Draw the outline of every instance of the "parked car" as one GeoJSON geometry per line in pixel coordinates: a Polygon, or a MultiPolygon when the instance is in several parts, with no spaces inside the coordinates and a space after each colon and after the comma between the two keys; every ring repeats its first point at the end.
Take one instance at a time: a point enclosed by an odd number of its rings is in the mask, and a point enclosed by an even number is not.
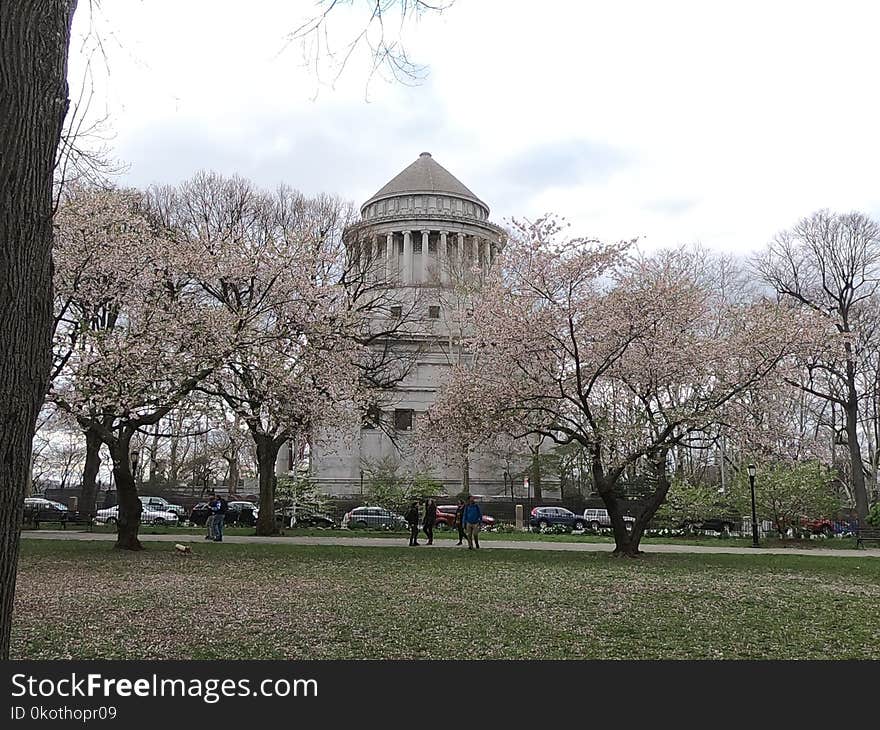
{"type": "MultiPolygon", "coordinates": [[[[251,526],[255,525],[259,512],[258,506],[251,502],[238,500],[227,502],[227,511],[224,524],[229,525],[251,526]]],[[[196,525],[205,525],[208,517],[212,514],[208,502],[200,502],[195,505],[189,514],[189,521],[196,525]]]]}
{"type": "Polygon", "coordinates": [[[42,521],[47,522],[77,522],[81,519],[79,513],[70,511],[68,507],[62,503],[52,500],[36,497],[30,497],[24,499],[24,522],[30,522],[37,523],[42,521]]]}
{"type": "Polygon", "coordinates": [[[693,530],[713,531],[720,533],[728,533],[740,527],[740,522],[730,518],[701,518],[686,520],[680,524],[680,529],[693,530]]]}
{"type": "Polygon", "coordinates": [[[165,498],[154,496],[139,496],[144,507],[154,511],[164,511],[173,512],[178,515],[178,520],[182,520],[186,518],[186,511],[182,506],[170,503],[165,498]]]}
{"type": "Polygon", "coordinates": [[[529,526],[533,528],[542,529],[552,526],[558,525],[562,525],[570,529],[583,530],[586,525],[584,518],[567,509],[559,507],[537,507],[531,510],[529,521],[529,526]]]}
{"type": "Polygon", "coordinates": [[[403,516],[381,507],[371,506],[364,506],[353,509],[344,515],[340,527],[352,529],[374,528],[397,529],[407,529],[407,522],[403,516]]]}
{"type": "MultiPolygon", "coordinates": [[[[176,513],[172,512],[156,510],[142,507],[141,520],[141,524],[166,525],[178,525],[178,518],[176,513]]],[[[94,520],[96,524],[103,524],[112,525],[118,523],[118,517],[119,505],[109,508],[100,510],[97,512],[94,520]]]]}
{"type": "MultiPolygon", "coordinates": [[[[597,531],[603,527],[611,527],[612,523],[607,509],[602,508],[600,509],[594,508],[584,510],[582,517],[591,530],[597,531]]],[[[623,519],[628,529],[635,522],[635,518],[629,515],[624,515],[623,519]]]]}
{"type": "MultiPolygon", "coordinates": [[[[452,528],[454,524],[457,505],[442,505],[437,507],[437,515],[435,523],[435,528],[442,529],[452,528]]],[[[483,528],[493,527],[496,523],[496,518],[484,514],[481,521],[483,528]]]]}
{"type": "Polygon", "coordinates": [[[338,526],[336,521],[329,515],[307,508],[299,508],[288,507],[275,511],[276,521],[280,524],[293,528],[298,527],[315,527],[331,529],[338,526]]]}

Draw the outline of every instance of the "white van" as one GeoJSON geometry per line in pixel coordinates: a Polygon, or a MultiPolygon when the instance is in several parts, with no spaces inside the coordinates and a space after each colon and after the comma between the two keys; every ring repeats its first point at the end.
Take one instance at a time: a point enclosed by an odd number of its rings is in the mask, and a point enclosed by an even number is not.
{"type": "MultiPolygon", "coordinates": [[[[583,515],[584,519],[587,523],[590,529],[596,531],[603,527],[611,527],[611,521],[610,516],[607,510],[603,509],[585,509],[583,515]]],[[[635,520],[634,516],[624,515],[623,520],[630,527],[635,520]]]]}

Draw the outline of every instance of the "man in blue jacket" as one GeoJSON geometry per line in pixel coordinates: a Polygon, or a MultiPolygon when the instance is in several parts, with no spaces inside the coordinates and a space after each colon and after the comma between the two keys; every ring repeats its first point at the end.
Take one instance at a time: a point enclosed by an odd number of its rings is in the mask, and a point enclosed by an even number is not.
{"type": "Polygon", "coordinates": [[[477,503],[475,498],[472,494],[469,498],[463,514],[463,521],[465,528],[465,532],[468,543],[468,549],[479,548],[479,533],[482,522],[482,513],[480,507],[477,503]]]}

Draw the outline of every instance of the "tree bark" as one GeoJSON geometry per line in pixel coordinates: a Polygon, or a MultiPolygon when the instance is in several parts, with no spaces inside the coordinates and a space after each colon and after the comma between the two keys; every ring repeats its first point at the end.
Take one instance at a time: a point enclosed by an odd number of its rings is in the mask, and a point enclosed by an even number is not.
{"type": "Polygon", "coordinates": [[[855,374],[853,362],[847,361],[847,382],[848,396],[845,408],[847,440],[851,466],[851,477],[859,523],[864,526],[867,520],[868,512],[868,503],[864,470],[859,439],[858,426],[858,393],[855,380],[855,374]]]}
{"type": "Polygon", "coordinates": [[[276,535],[278,531],[275,520],[275,464],[281,443],[269,436],[253,434],[256,446],[259,478],[259,513],[256,528],[256,534],[262,536],[276,535]]]}
{"type": "Polygon", "coordinates": [[[539,502],[543,500],[542,489],[542,476],[540,460],[540,445],[532,451],[532,459],[530,467],[530,483],[535,502],[539,502]]]}
{"type": "Polygon", "coordinates": [[[100,452],[102,441],[99,435],[92,429],[85,430],[86,446],[85,464],[83,469],[81,495],[79,511],[84,514],[93,515],[95,511],[97,486],[96,482],[101,463],[100,452]]]}
{"type": "Polygon", "coordinates": [[[470,463],[468,449],[465,448],[462,459],[462,494],[466,497],[470,495],[470,463]]]}
{"type": "Polygon", "coordinates": [[[108,445],[113,463],[113,472],[116,485],[118,505],[117,540],[115,547],[119,549],[136,550],[142,550],[143,546],[138,539],[142,505],[138,496],[134,476],[131,469],[130,454],[130,434],[122,433],[113,443],[108,445]]]}
{"type": "Polygon", "coordinates": [[[71,23],[76,0],[6,0],[0,4],[0,208],[0,620],[0,660],[8,659],[23,503],[28,483],[33,433],[46,388],[51,363],[52,309],[52,188],[55,154],[69,102],[66,75],[71,23]]]}

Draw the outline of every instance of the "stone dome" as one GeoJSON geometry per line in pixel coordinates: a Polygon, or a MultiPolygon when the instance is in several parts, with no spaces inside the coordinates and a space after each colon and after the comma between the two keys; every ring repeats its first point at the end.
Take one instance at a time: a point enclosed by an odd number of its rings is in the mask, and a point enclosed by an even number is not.
{"type": "Polygon", "coordinates": [[[422,152],[417,159],[392,179],[362,205],[361,214],[364,219],[415,213],[426,213],[468,218],[484,221],[489,220],[489,207],[444,167],[435,161],[429,152],[422,152]]]}

